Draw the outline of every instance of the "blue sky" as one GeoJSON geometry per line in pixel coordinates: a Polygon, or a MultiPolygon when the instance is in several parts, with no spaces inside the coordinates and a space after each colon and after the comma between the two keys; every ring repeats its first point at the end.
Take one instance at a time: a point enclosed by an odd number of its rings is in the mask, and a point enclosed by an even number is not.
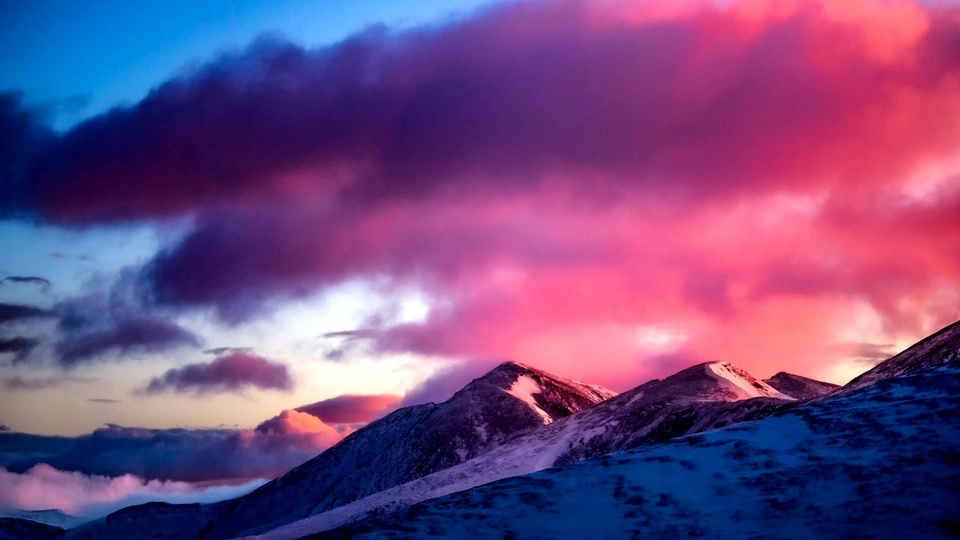
{"type": "Polygon", "coordinates": [[[242,48],[261,35],[278,36],[309,47],[332,43],[370,25],[383,24],[398,28],[438,22],[467,13],[491,0],[426,0],[410,2],[387,0],[352,1],[348,0],[282,0],[267,2],[248,0],[173,1],[149,0],[130,2],[110,0],[43,0],[35,1],[4,1],[0,7],[0,62],[0,89],[22,90],[30,103],[51,107],[57,127],[63,128],[107,109],[137,101],[152,88],[180,72],[207,61],[221,53],[242,48]]]}

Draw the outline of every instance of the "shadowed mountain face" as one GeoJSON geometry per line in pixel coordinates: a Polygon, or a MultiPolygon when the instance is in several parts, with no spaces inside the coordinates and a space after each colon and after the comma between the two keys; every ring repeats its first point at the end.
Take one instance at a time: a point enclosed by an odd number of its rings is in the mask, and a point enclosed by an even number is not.
{"type": "Polygon", "coordinates": [[[269,528],[343,505],[363,497],[461,463],[496,447],[517,433],[536,428],[589,407],[615,394],[609,390],[564,379],[512,362],[507,362],[469,384],[445,402],[403,408],[363,428],[308,462],[241,498],[210,505],[167,505],[162,508],[163,524],[157,522],[156,507],[133,507],[116,513],[101,521],[71,531],[71,538],[107,538],[138,537],[149,531],[168,531],[171,538],[194,538],[201,530],[206,538],[222,538],[269,528]]]}
{"type": "Polygon", "coordinates": [[[770,378],[763,381],[777,390],[798,400],[807,400],[826,395],[841,387],[838,385],[824,382],[784,372],[780,372],[770,378]]]}
{"type": "Polygon", "coordinates": [[[566,467],[508,479],[441,497],[309,537],[313,539],[358,538],[629,538],[634,537],[781,538],[947,538],[960,532],[956,511],[960,504],[957,442],[960,438],[960,363],[953,361],[795,407],[775,417],[678,439],[566,467]]]}
{"type": "Polygon", "coordinates": [[[872,369],[855,378],[843,387],[842,393],[873,384],[880,380],[912,373],[929,368],[957,361],[960,357],[960,321],[957,321],[922,340],[895,356],[879,364],[872,369]]]}

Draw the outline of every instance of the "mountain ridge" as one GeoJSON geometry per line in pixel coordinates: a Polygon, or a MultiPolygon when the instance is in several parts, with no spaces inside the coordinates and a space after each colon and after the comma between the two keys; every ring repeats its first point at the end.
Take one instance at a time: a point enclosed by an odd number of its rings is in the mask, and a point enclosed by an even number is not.
{"type": "Polygon", "coordinates": [[[766,419],[702,433],[562,467],[506,479],[410,505],[312,535],[288,535],[310,539],[420,537],[442,538],[473,537],[615,538],[648,537],[771,538],[934,538],[955,536],[960,530],[955,511],[958,505],[956,451],[949,448],[960,438],[960,362],[950,361],[798,406],[766,419]]]}
{"type": "MultiPolygon", "coordinates": [[[[343,505],[372,494],[469,460],[500,444],[517,433],[535,428],[593,405],[614,392],[569,380],[514,362],[504,362],[484,375],[473,380],[446,401],[401,408],[356,431],[334,446],[282,476],[239,498],[206,505],[171,505],[163,507],[163,522],[177,522],[180,530],[171,532],[171,537],[192,538],[201,530],[207,539],[232,537],[243,531],[267,530],[282,524],[343,505]],[[529,378],[540,390],[531,401],[509,392],[521,378],[529,378]]],[[[137,537],[162,526],[152,527],[149,508],[129,507],[101,520],[70,531],[70,538],[100,538],[137,537]]]]}

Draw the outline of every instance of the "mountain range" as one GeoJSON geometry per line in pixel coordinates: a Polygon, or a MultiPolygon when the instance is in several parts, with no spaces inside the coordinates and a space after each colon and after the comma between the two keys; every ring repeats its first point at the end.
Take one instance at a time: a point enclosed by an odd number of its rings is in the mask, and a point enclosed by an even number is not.
{"type": "MultiPolygon", "coordinates": [[[[663,379],[650,381],[619,395],[600,387],[566,379],[514,362],[505,363],[470,383],[445,402],[403,408],[359,430],[315,458],[243,497],[209,505],[152,503],[127,508],[74,529],[30,529],[29,537],[102,538],[298,538],[313,534],[322,538],[439,536],[579,538],[648,536],[839,537],[852,535],[850,520],[870,517],[871,529],[882,537],[920,519],[931,535],[960,531],[949,509],[957,508],[958,431],[955,427],[960,403],[960,325],[958,321],[841,387],[782,372],[763,381],[726,361],[695,365],[663,379]],[[897,526],[877,517],[892,509],[914,516],[897,526]],[[917,502],[924,488],[938,497],[932,505],[917,502]]],[[[30,526],[19,520],[4,520],[0,531],[30,526]]]]}

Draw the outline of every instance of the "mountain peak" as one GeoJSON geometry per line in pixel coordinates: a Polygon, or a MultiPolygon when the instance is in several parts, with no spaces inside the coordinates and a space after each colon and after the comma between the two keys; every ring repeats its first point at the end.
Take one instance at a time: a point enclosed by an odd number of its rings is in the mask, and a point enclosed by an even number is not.
{"type": "Polygon", "coordinates": [[[482,376],[472,381],[451,399],[465,399],[465,396],[484,392],[491,386],[521,401],[540,418],[543,424],[548,424],[558,419],[592,406],[618,394],[605,388],[560,377],[539,369],[513,361],[507,361],[500,364],[482,376]]]}
{"type": "Polygon", "coordinates": [[[659,386],[662,392],[672,392],[692,400],[721,401],[734,401],[762,397],[793,400],[792,396],[782,393],[733,363],[724,361],[711,361],[695,365],[664,379],[659,386]]]}
{"type": "Polygon", "coordinates": [[[732,386],[731,390],[743,399],[748,399],[756,397],[768,397],[793,400],[794,398],[779,391],[768,384],[758,379],[745,370],[729,362],[710,362],[705,365],[710,373],[728,386],[732,386]]]}

